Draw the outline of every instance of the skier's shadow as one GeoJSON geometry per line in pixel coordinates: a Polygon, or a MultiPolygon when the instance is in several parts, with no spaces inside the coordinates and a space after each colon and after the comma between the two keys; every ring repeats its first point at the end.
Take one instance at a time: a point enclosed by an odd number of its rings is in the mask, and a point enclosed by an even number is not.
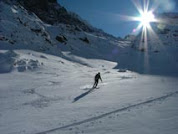
{"type": "Polygon", "coordinates": [[[87,92],[83,93],[80,95],[74,98],[73,103],[79,100],[84,97],[90,93],[94,90],[94,88],[90,88],[87,92]]]}

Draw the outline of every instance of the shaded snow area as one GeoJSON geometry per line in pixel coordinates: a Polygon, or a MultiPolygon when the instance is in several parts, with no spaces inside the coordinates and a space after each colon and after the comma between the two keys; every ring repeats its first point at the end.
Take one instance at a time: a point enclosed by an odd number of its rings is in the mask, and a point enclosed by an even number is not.
{"type": "Polygon", "coordinates": [[[21,57],[13,51],[7,51],[5,52],[0,52],[0,65],[1,63],[0,69],[0,73],[8,73],[12,71],[12,70],[16,70],[20,72],[23,72],[29,70],[33,71],[34,70],[38,68],[44,64],[39,62],[39,61],[32,58],[31,60],[30,56],[31,58],[31,54],[30,52],[26,58],[25,57],[21,57]]]}
{"type": "Polygon", "coordinates": [[[12,71],[15,60],[15,57],[18,55],[12,51],[7,51],[9,52],[1,53],[0,54],[0,66],[1,64],[0,69],[0,73],[7,73],[12,71]]]}
{"type": "Polygon", "coordinates": [[[126,70],[111,69],[116,65],[114,63],[101,60],[92,60],[87,62],[94,62],[96,67],[90,67],[66,60],[58,57],[32,51],[22,50],[17,50],[14,53],[20,57],[33,59],[43,63],[42,67],[36,70],[32,71],[18,72],[18,70],[14,70],[13,72],[0,74],[0,132],[4,134],[86,134],[116,134],[120,133],[127,134],[136,134],[140,133],[149,134],[155,133],[168,134],[175,134],[178,130],[178,92],[177,88],[178,84],[178,79],[173,77],[169,77],[146,75],[142,75],[126,70]],[[98,84],[98,88],[92,90],[94,75],[100,70],[103,82],[98,84]]]}

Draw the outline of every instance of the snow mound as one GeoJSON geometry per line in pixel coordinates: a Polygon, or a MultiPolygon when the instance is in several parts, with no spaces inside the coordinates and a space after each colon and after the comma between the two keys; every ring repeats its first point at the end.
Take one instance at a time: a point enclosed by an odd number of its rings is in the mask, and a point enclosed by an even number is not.
{"type": "Polygon", "coordinates": [[[35,70],[39,68],[43,65],[43,63],[38,61],[38,60],[33,59],[29,59],[25,58],[20,59],[20,55],[11,50],[4,52],[0,52],[0,73],[8,73],[12,71],[13,70],[17,70],[19,72],[23,72],[28,70],[31,71],[35,70]]]}
{"type": "Polygon", "coordinates": [[[15,58],[19,55],[17,54],[13,51],[8,51],[4,53],[0,53],[0,62],[1,66],[0,67],[0,73],[7,73],[12,71],[15,60],[15,58]]]}
{"type": "Polygon", "coordinates": [[[29,70],[33,71],[33,70],[37,69],[42,65],[44,64],[42,62],[41,64],[38,60],[28,59],[22,59],[18,60],[14,63],[15,67],[16,69],[17,67],[18,72],[23,72],[29,70]]]}

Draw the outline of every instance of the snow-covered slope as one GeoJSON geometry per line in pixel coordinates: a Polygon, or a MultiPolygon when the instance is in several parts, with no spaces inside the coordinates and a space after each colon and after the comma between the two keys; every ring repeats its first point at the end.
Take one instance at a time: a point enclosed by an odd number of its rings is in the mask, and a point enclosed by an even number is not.
{"type": "Polygon", "coordinates": [[[42,53],[26,50],[17,50],[12,53],[19,56],[15,57],[16,61],[24,59],[27,61],[33,60],[43,64],[32,70],[28,69],[19,73],[17,68],[13,68],[13,72],[9,73],[0,74],[0,132],[4,134],[71,134],[77,133],[90,134],[101,134],[105,133],[116,134],[120,133],[129,134],[145,133],[146,134],[154,133],[169,134],[175,133],[178,131],[177,120],[178,115],[177,102],[177,97],[178,93],[177,86],[178,80],[175,78],[140,75],[129,71],[121,72],[110,68],[115,67],[116,63],[103,61],[104,60],[85,60],[89,63],[94,63],[95,67],[90,67],[79,64],[54,56],[42,53]],[[92,90],[93,80],[94,74],[100,70],[103,83],[99,83],[99,88],[92,90]],[[104,63],[105,67],[102,66],[104,63]]]}
{"type": "Polygon", "coordinates": [[[60,51],[53,43],[48,32],[45,30],[45,26],[43,22],[34,14],[30,13],[21,6],[19,5],[8,5],[1,1],[0,4],[1,9],[0,14],[0,49],[29,49],[37,51],[59,55],[60,55],[60,51]]]}
{"type": "MultiPolygon", "coordinates": [[[[161,65],[159,61],[152,64],[153,67],[160,66],[165,69],[158,70],[161,76],[150,75],[156,73],[152,71],[151,74],[142,60],[147,53],[154,59],[158,53],[158,61],[166,54],[154,52],[144,53],[132,48],[129,41],[122,41],[101,32],[103,31],[87,32],[80,28],[73,25],[66,25],[62,23],[57,25],[50,25],[43,22],[33,13],[29,12],[20,5],[6,4],[0,1],[0,133],[5,134],[116,134],[120,133],[125,134],[160,134],[175,134],[178,130],[178,89],[178,81],[177,77],[171,77],[177,75],[177,70],[169,70],[177,67],[169,68],[174,62],[170,61],[170,66],[163,59],[161,65]],[[99,71],[103,80],[96,89],[92,89],[94,76],[99,71]],[[134,71],[150,73],[148,75],[139,74],[134,71]],[[168,75],[164,77],[166,69],[168,69],[168,75]]],[[[168,52],[173,53],[175,57],[177,49],[171,49],[177,44],[171,44],[168,52]]]]}

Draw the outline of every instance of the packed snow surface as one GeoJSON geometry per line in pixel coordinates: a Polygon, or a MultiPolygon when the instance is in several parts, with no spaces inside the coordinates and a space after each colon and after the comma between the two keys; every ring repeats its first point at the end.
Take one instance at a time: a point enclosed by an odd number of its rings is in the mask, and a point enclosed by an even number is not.
{"type": "Polygon", "coordinates": [[[143,133],[148,134],[153,133],[170,134],[178,132],[178,92],[177,88],[178,84],[178,79],[173,77],[169,77],[146,75],[142,75],[125,70],[120,71],[112,68],[117,64],[116,63],[99,60],[94,60],[88,61],[88,64],[95,63],[95,67],[90,67],[77,63],[72,62],[58,57],[49,55],[42,53],[26,50],[16,50],[14,53],[18,54],[17,61],[21,57],[25,58],[29,60],[37,61],[44,64],[41,66],[33,70],[27,70],[24,72],[20,72],[15,69],[10,73],[2,73],[0,76],[0,131],[4,134],[75,134],[73,133],[100,134],[106,133],[115,134],[119,133],[130,134],[134,134],[143,133]],[[99,83],[98,88],[92,90],[94,75],[100,71],[104,83],[99,83]]]}

